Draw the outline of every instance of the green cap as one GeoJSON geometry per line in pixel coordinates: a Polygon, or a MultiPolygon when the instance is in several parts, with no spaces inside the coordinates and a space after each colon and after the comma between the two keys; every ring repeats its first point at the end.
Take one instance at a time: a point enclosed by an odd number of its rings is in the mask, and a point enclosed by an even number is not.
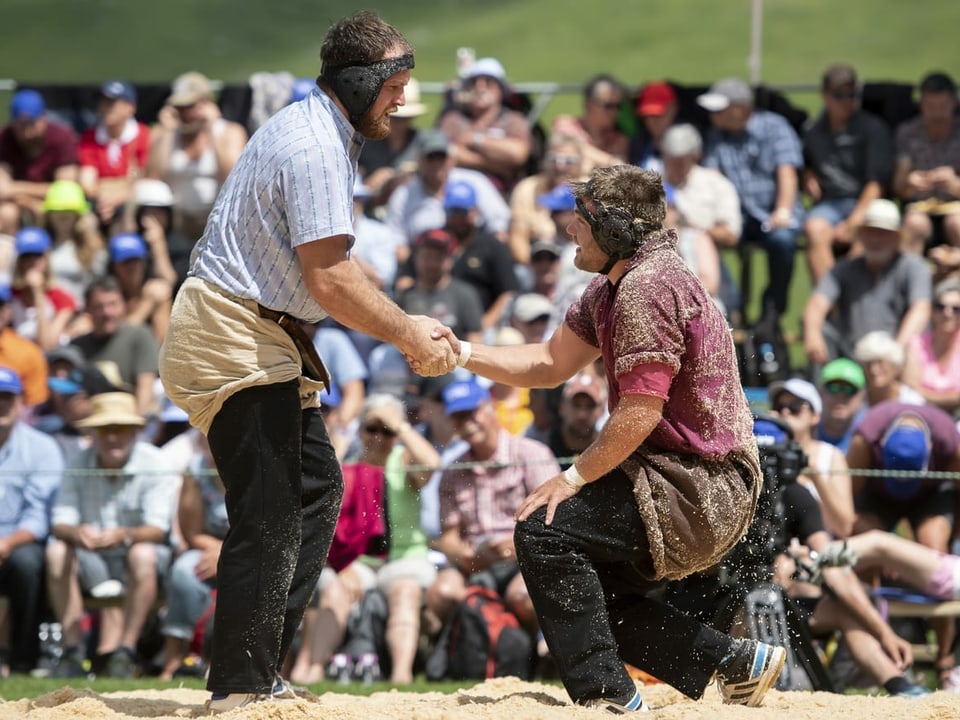
{"type": "Polygon", "coordinates": [[[839,358],[828,363],[822,368],[820,380],[822,384],[835,381],[843,381],[861,390],[865,385],[865,379],[864,374],[860,366],[855,362],[846,358],[839,358]]]}
{"type": "Polygon", "coordinates": [[[44,211],[71,211],[83,214],[89,211],[89,206],[82,188],[78,183],[68,180],[57,180],[51,184],[44,199],[43,207],[44,211]]]}

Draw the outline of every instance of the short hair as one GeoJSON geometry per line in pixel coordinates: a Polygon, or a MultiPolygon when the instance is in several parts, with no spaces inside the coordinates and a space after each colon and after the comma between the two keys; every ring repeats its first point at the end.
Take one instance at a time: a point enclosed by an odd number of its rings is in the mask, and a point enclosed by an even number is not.
{"type": "Polygon", "coordinates": [[[949,93],[952,95],[956,95],[956,85],[953,79],[947,73],[938,71],[927,74],[922,80],[920,84],[920,93],[949,93]]]}
{"type": "Polygon", "coordinates": [[[364,10],[345,17],[331,26],[324,37],[320,53],[323,66],[328,68],[355,63],[371,63],[384,59],[390,51],[399,48],[402,54],[413,53],[412,47],[400,31],[380,18],[374,11],[364,10]]]}
{"type": "Polygon", "coordinates": [[[84,295],[85,303],[88,306],[92,297],[95,292],[116,292],[122,295],[123,291],[118,279],[112,275],[105,275],[94,279],[87,287],[84,295]]]}
{"type": "Polygon", "coordinates": [[[933,289],[932,296],[934,300],[937,300],[949,292],[960,292],[960,278],[948,277],[935,285],[933,289]]]}
{"type": "Polygon", "coordinates": [[[854,358],[862,364],[877,360],[886,360],[899,369],[903,367],[905,359],[904,349],[896,340],[892,334],[886,331],[879,330],[867,333],[857,342],[854,348],[854,358]]]}
{"type": "Polygon", "coordinates": [[[592,100],[598,89],[601,85],[608,85],[618,91],[624,96],[626,93],[626,88],[619,80],[609,73],[600,73],[590,78],[584,86],[583,94],[584,100],[592,100]]]}
{"type": "Polygon", "coordinates": [[[666,212],[665,192],[660,174],[631,165],[624,164],[594,169],[587,182],[573,182],[569,184],[574,195],[577,199],[621,208],[646,225],[658,229],[662,227],[666,212]]]}

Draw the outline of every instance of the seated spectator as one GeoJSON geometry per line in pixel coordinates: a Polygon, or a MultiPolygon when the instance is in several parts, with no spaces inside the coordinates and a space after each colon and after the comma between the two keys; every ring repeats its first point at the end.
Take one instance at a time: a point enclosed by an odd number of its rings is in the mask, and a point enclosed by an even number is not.
{"type": "Polygon", "coordinates": [[[821,81],[821,95],[825,109],[804,134],[803,143],[805,164],[802,176],[804,191],[814,203],[806,218],[804,232],[807,238],[807,260],[814,286],[834,264],[835,255],[858,254],[856,230],[863,222],[868,207],[872,201],[883,196],[890,182],[893,166],[893,148],[889,130],[883,120],[857,107],[859,91],[855,69],[848,65],[836,64],[826,68],[821,81]]]}
{"type": "MultiPolygon", "coordinates": [[[[438,130],[432,129],[421,132],[418,141],[418,156],[416,173],[406,182],[395,189],[387,205],[386,223],[402,240],[402,246],[409,246],[413,239],[425,230],[444,227],[446,219],[443,203],[447,182],[466,181],[472,185],[477,195],[477,207],[485,228],[499,237],[506,237],[510,219],[510,210],[500,193],[487,177],[476,171],[453,166],[449,138],[438,130]]],[[[400,255],[399,260],[405,260],[407,255],[400,255]]]]}
{"type": "Polygon", "coordinates": [[[0,367],[10,368],[18,375],[23,387],[22,399],[23,405],[30,413],[38,405],[44,402],[48,397],[47,380],[47,365],[40,347],[32,341],[20,335],[11,325],[13,317],[12,294],[11,288],[7,285],[0,284],[0,367]]]}
{"type": "MultiPolygon", "coordinates": [[[[551,136],[562,135],[577,138],[582,145],[582,165],[579,171],[586,176],[593,168],[621,164],[627,160],[629,139],[617,126],[618,115],[626,95],[626,89],[621,82],[608,73],[601,73],[589,79],[583,87],[583,108],[580,116],[559,114],[552,123],[551,136]]],[[[552,188],[545,188],[541,193],[552,188]]]]}
{"type": "Polygon", "coordinates": [[[93,444],[69,465],[52,512],[53,540],[46,549],[49,596],[56,618],[63,625],[64,654],[54,674],[59,677],[86,676],[82,643],[83,592],[92,596],[124,595],[123,607],[102,608],[97,653],[107,658],[106,674],[111,677],[132,677],[137,669],[136,645],[158,591],[159,580],[166,572],[171,552],[166,540],[170,528],[174,494],[180,481],[170,470],[160,449],[136,439],[146,420],[137,412],[135,398],[127,393],[105,393],[93,397],[93,413],[77,425],[93,430],[93,444]]]}
{"type": "Polygon", "coordinates": [[[427,596],[428,611],[443,623],[461,600],[468,584],[485,584],[499,594],[524,627],[533,632],[537,627],[536,617],[517,563],[513,540],[516,512],[527,495],[561,471],[548,447],[534,440],[512,436],[500,426],[488,392],[473,379],[453,382],[443,392],[445,410],[460,438],[467,443],[468,449],[443,472],[439,484],[441,534],[431,544],[446,555],[449,566],[441,569],[427,596]]]}
{"type": "MultiPolygon", "coordinates": [[[[489,387],[489,392],[499,424],[503,428],[512,435],[519,436],[526,436],[526,431],[533,420],[533,413],[530,407],[530,389],[499,382],[492,382],[489,387]]],[[[504,326],[492,333],[490,344],[501,347],[525,344],[524,335],[514,327],[504,326]]]]}
{"type": "Polygon", "coordinates": [[[607,411],[608,394],[605,379],[586,372],[580,372],[565,382],[562,387],[559,405],[556,413],[558,422],[554,423],[545,442],[550,448],[562,469],[566,470],[573,462],[574,458],[589,446],[598,437],[600,421],[607,411]]]}
{"type": "Polygon", "coordinates": [[[931,277],[930,272],[923,260],[915,255],[902,253],[900,249],[900,215],[895,205],[887,199],[877,199],[870,204],[858,233],[863,249],[861,256],[841,260],[825,274],[807,301],[803,314],[804,350],[809,360],[817,366],[837,357],[851,357],[856,343],[869,332],[879,330],[889,332],[903,347],[926,328],[930,315],[931,277]]]}
{"type": "Polygon", "coordinates": [[[173,191],[175,200],[174,227],[194,242],[202,235],[208,216],[220,187],[235,164],[247,140],[247,132],[241,124],[223,119],[215,99],[212,86],[208,78],[198,72],[189,72],[177,77],[172,86],[172,91],[158,117],[158,125],[152,129],[150,150],[146,177],[166,181],[173,191]]]}
{"type": "Polygon", "coordinates": [[[904,225],[907,247],[914,253],[922,253],[937,245],[946,245],[955,258],[960,253],[960,196],[960,121],[957,117],[957,89],[954,80],[944,72],[932,72],[924,77],[920,83],[919,116],[903,123],[896,129],[895,142],[896,157],[893,184],[894,195],[906,203],[904,225]]]}
{"type": "Polygon", "coordinates": [[[77,138],[72,129],[48,118],[44,97],[36,90],[22,89],[14,93],[9,106],[10,123],[0,130],[0,232],[11,236],[23,225],[39,224],[43,201],[52,183],[57,180],[78,180],[77,138]]]}
{"type": "Polygon", "coordinates": [[[649,83],[643,87],[637,98],[636,113],[642,124],[630,142],[629,157],[631,164],[662,174],[664,169],[661,157],[661,144],[666,132],[677,121],[678,107],[676,94],[671,85],[658,81],[649,83]]]}
{"type": "Polygon", "coordinates": [[[537,241],[530,247],[531,253],[529,264],[530,272],[529,290],[537,294],[543,295],[549,299],[556,301],[563,248],[554,242],[546,241],[537,241]]]}
{"type": "MultiPolygon", "coordinates": [[[[225,489],[218,474],[205,439],[201,434],[201,450],[192,457],[178,494],[177,522],[180,538],[186,548],[172,563],[166,583],[167,612],[163,620],[162,633],[165,639],[164,650],[164,665],[158,677],[162,680],[172,680],[182,668],[189,654],[196,626],[208,611],[213,601],[221,545],[229,526],[225,501],[225,489]]],[[[202,669],[204,664],[202,658],[194,658],[193,668],[202,669]]]]}
{"type": "Polygon", "coordinates": [[[862,369],[855,361],[845,358],[839,358],[826,364],[820,372],[819,385],[823,411],[814,432],[814,437],[837,447],[845,454],[857,424],[865,409],[864,397],[865,377],[862,369]]]}
{"type": "Polygon", "coordinates": [[[673,189],[673,204],[677,213],[678,246],[681,254],[714,298],[720,300],[721,270],[718,248],[734,248],[739,242],[742,226],[740,206],[736,190],[730,181],[717,171],[698,165],[702,155],[702,141],[696,128],[688,124],[678,124],[668,129],[662,138],[661,149],[664,179],[673,189]]]}
{"type": "Polygon", "coordinates": [[[541,172],[522,179],[516,185],[510,195],[510,205],[511,219],[508,243],[514,259],[519,264],[529,263],[532,244],[538,240],[551,240],[556,232],[550,211],[538,202],[538,198],[582,176],[584,171],[583,155],[584,143],[573,135],[554,132],[549,140],[541,172]]]}
{"type": "Polygon", "coordinates": [[[93,200],[101,226],[108,227],[118,220],[124,206],[130,200],[133,181],[143,173],[147,165],[150,143],[150,129],[136,120],[137,97],[135,88],[129,82],[114,79],[101,85],[97,109],[98,122],[80,135],[78,151],[80,169],[78,179],[87,197],[93,200]]]}
{"type": "Polygon", "coordinates": [[[107,259],[104,239],[99,229],[96,217],[91,211],[80,185],[72,181],[57,181],[52,183],[43,203],[43,223],[53,242],[50,257],[51,274],[57,285],[69,293],[79,308],[83,307],[85,291],[91,281],[105,272],[107,259]]]}
{"type": "Polygon", "coordinates": [[[532,137],[529,124],[522,114],[508,108],[505,103],[509,92],[504,67],[495,58],[480,58],[467,67],[461,75],[455,104],[442,114],[437,126],[451,140],[450,153],[457,167],[477,170],[485,174],[505,196],[524,172],[532,151],[532,137]]]}
{"type": "Polygon", "coordinates": [[[189,266],[189,258],[194,243],[173,228],[173,213],[174,197],[169,185],[160,180],[148,179],[140,179],[133,186],[132,206],[134,217],[134,226],[130,229],[143,237],[151,251],[151,255],[161,263],[155,270],[159,276],[166,278],[172,282],[174,296],[179,286],[186,278],[189,266]],[[164,258],[169,258],[169,267],[165,267],[163,262],[164,258]]]}
{"type": "Polygon", "coordinates": [[[359,159],[359,170],[364,179],[365,184],[372,192],[372,205],[377,206],[384,204],[393,190],[416,165],[417,159],[417,141],[419,133],[413,122],[427,112],[427,107],[421,100],[420,87],[416,78],[411,78],[404,90],[405,103],[389,115],[390,133],[384,140],[366,140],[359,159]]]}
{"type": "Polygon", "coordinates": [[[956,416],[960,410],[960,279],[943,281],[934,288],[930,328],[914,338],[907,346],[903,378],[905,383],[920,393],[926,401],[956,416]]]}
{"type": "Polygon", "coordinates": [[[772,412],[790,427],[794,439],[801,447],[807,459],[807,465],[798,480],[810,493],[818,503],[826,530],[833,537],[846,537],[851,534],[855,518],[852,485],[844,454],[835,446],[815,438],[813,432],[822,417],[822,399],[814,385],[800,378],[792,378],[785,381],[772,383],[768,391],[772,412]]]}
{"type": "Polygon", "coordinates": [[[840,631],[856,665],[892,696],[915,697],[929,694],[930,690],[911,681],[904,673],[912,661],[912,648],[906,640],[898,636],[871,602],[859,580],[847,567],[823,567],[820,574],[821,588],[793,579],[798,576],[797,560],[823,551],[829,547],[830,538],[825,529],[817,504],[803,486],[792,484],[783,489],[784,520],[787,536],[794,539],[787,551],[776,559],[774,579],[796,602],[812,633],[818,636],[840,631]]]}
{"type": "Polygon", "coordinates": [[[125,321],[132,325],[145,325],[151,329],[158,345],[162,342],[167,330],[172,304],[172,289],[176,279],[164,242],[149,246],[143,237],[136,233],[121,233],[111,238],[108,245],[109,259],[108,274],[116,279],[122,291],[125,308],[125,321]],[[148,264],[153,268],[153,276],[148,276],[148,264]]]}
{"type": "Polygon", "coordinates": [[[887,401],[895,401],[915,405],[925,405],[925,400],[921,394],[903,381],[902,376],[905,360],[905,349],[886,331],[875,331],[863,336],[854,347],[853,358],[863,367],[865,382],[865,402],[868,407],[887,401]]]}
{"type": "Polygon", "coordinates": [[[549,328],[551,331],[564,315],[569,305],[580,297],[583,291],[592,279],[594,275],[576,266],[578,246],[569,231],[575,219],[575,199],[569,185],[565,184],[556,187],[549,192],[537,197],[537,203],[549,211],[554,227],[554,232],[550,241],[560,248],[560,264],[556,281],[556,287],[550,299],[554,301],[554,311],[549,328]]]}
{"type": "Polygon", "coordinates": [[[10,637],[0,637],[3,648],[3,663],[14,673],[26,673],[36,667],[39,656],[38,635],[40,618],[45,606],[44,575],[44,546],[50,530],[49,519],[55,495],[59,488],[63,469],[63,458],[54,441],[21,420],[23,386],[17,373],[7,367],[0,367],[0,494],[4,508],[0,522],[0,595],[7,600],[7,624],[10,637]]]}
{"type": "Polygon", "coordinates": [[[509,325],[520,331],[523,337],[524,343],[537,343],[542,342],[547,338],[555,319],[554,314],[556,309],[553,302],[544,296],[534,293],[525,293],[516,297],[511,305],[509,315],[509,325]]]}
{"type": "Polygon", "coordinates": [[[351,250],[351,258],[359,264],[364,273],[378,289],[391,293],[396,278],[399,250],[398,245],[403,241],[386,224],[365,214],[365,205],[373,196],[373,190],[363,183],[358,176],[353,195],[354,244],[351,250]]]}
{"type": "MultiPolygon", "coordinates": [[[[767,253],[769,283],[763,294],[762,306],[764,319],[773,314],[781,317],[786,310],[793,270],[798,235],[802,221],[802,208],[798,192],[798,173],[803,163],[799,138],[783,116],[770,112],[755,109],[753,91],[744,81],[734,78],[718,81],[697,102],[710,113],[711,128],[707,135],[706,152],[703,163],[707,167],[719,169],[733,184],[739,195],[743,217],[743,230],[740,242],[760,244],[767,253]]],[[[750,290],[741,287],[741,294],[750,290]]]]}
{"type": "Polygon", "coordinates": [[[44,350],[48,351],[60,346],[68,335],[68,328],[76,313],[77,307],[72,297],[54,284],[49,261],[49,254],[52,243],[49,235],[43,228],[28,226],[18,231],[15,240],[15,247],[17,255],[12,282],[13,326],[20,335],[35,342],[44,350]]]}
{"type": "Polygon", "coordinates": [[[112,381],[121,383],[135,395],[139,412],[146,415],[153,406],[155,381],[158,375],[158,345],[151,330],[144,325],[131,323],[126,320],[126,306],[121,285],[113,276],[107,276],[94,281],[87,290],[85,305],[90,316],[92,328],[90,332],[75,339],[73,344],[82,352],[87,362],[95,364],[112,381]]]}

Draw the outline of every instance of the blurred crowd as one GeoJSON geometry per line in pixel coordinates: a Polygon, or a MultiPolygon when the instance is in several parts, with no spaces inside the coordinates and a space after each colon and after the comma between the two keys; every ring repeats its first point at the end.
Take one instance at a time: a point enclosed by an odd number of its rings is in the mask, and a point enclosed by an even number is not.
{"type": "MultiPolygon", "coordinates": [[[[806,261],[813,287],[802,308],[803,372],[744,376],[760,405],[787,424],[809,463],[800,481],[823,522],[798,529],[780,580],[789,592],[820,602],[819,587],[795,580],[799,569],[846,539],[863,563],[849,563],[875,586],[897,579],[936,599],[960,599],[956,479],[925,478],[927,471],[960,471],[960,125],[955,81],[943,72],[929,72],[917,85],[916,112],[895,124],[861,107],[863,85],[852,66],[834,63],[821,73],[822,111],[808,122],[738,78],[722,79],[699,93],[659,80],[635,89],[608,73],[585,82],[580,113],[557,116],[548,128],[528,119],[529,99],[513,90],[503,64],[488,56],[463,64],[432,119],[414,78],[391,120],[391,136],[364,144],[354,196],[354,261],[408,313],[435,317],[464,339],[509,346],[547,338],[592,277],[575,266],[576,246],[567,230],[576,208],[567,183],[607,164],[632,163],[661,173],[667,186],[668,222],[679,234],[679,250],[742,338],[779,326],[789,306],[796,259],[806,261]],[[750,290],[725,262],[732,256],[748,264],[755,249],[766,257],[768,281],[755,318],[748,318],[750,290]],[[881,533],[896,532],[906,545],[889,546],[881,533]]],[[[21,88],[12,95],[9,124],[0,129],[0,596],[0,659],[4,673],[33,671],[63,676],[203,673],[220,543],[228,530],[221,486],[204,439],[163,395],[156,367],[172,304],[217,194],[262,117],[319,90],[313,80],[258,81],[257,114],[228,120],[209,78],[192,71],[175,79],[156,118],[139,117],[137,87],[121,79],[103,83],[89,127],[64,122],[39,89],[21,88]]],[[[383,679],[405,684],[421,671],[424,653],[472,583],[498,591],[535,643],[530,673],[549,674],[549,660],[513,554],[512,516],[524,497],[590,444],[607,413],[603,368],[579,374],[560,388],[527,390],[481,381],[462,370],[428,381],[414,376],[397,350],[329,320],[305,327],[335,381],[322,400],[328,431],[344,467],[346,489],[336,538],[287,672],[296,683],[383,679]]],[[[841,632],[861,670],[892,694],[909,694],[901,639],[884,619],[842,599],[836,613],[810,611],[814,631],[841,632]]],[[[960,690],[952,622],[936,624],[940,686],[960,690]]]]}

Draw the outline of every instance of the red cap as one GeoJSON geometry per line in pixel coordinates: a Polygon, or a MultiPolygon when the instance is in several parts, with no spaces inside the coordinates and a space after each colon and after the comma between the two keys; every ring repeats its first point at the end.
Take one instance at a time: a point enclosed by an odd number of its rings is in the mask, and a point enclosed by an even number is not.
{"type": "Polygon", "coordinates": [[[431,246],[451,252],[456,244],[455,238],[448,232],[440,228],[428,230],[419,234],[414,241],[415,247],[431,246]]]}
{"type": "Polygon", "coordinates": [[[672,87],[668,84],[663,82],[653,82],[646,85],[641,92],[638,98],[637,107],[637,111],[639,115],[661,115],[665,113],[669,105],[676,101],[676,94],[672,87]]]}

